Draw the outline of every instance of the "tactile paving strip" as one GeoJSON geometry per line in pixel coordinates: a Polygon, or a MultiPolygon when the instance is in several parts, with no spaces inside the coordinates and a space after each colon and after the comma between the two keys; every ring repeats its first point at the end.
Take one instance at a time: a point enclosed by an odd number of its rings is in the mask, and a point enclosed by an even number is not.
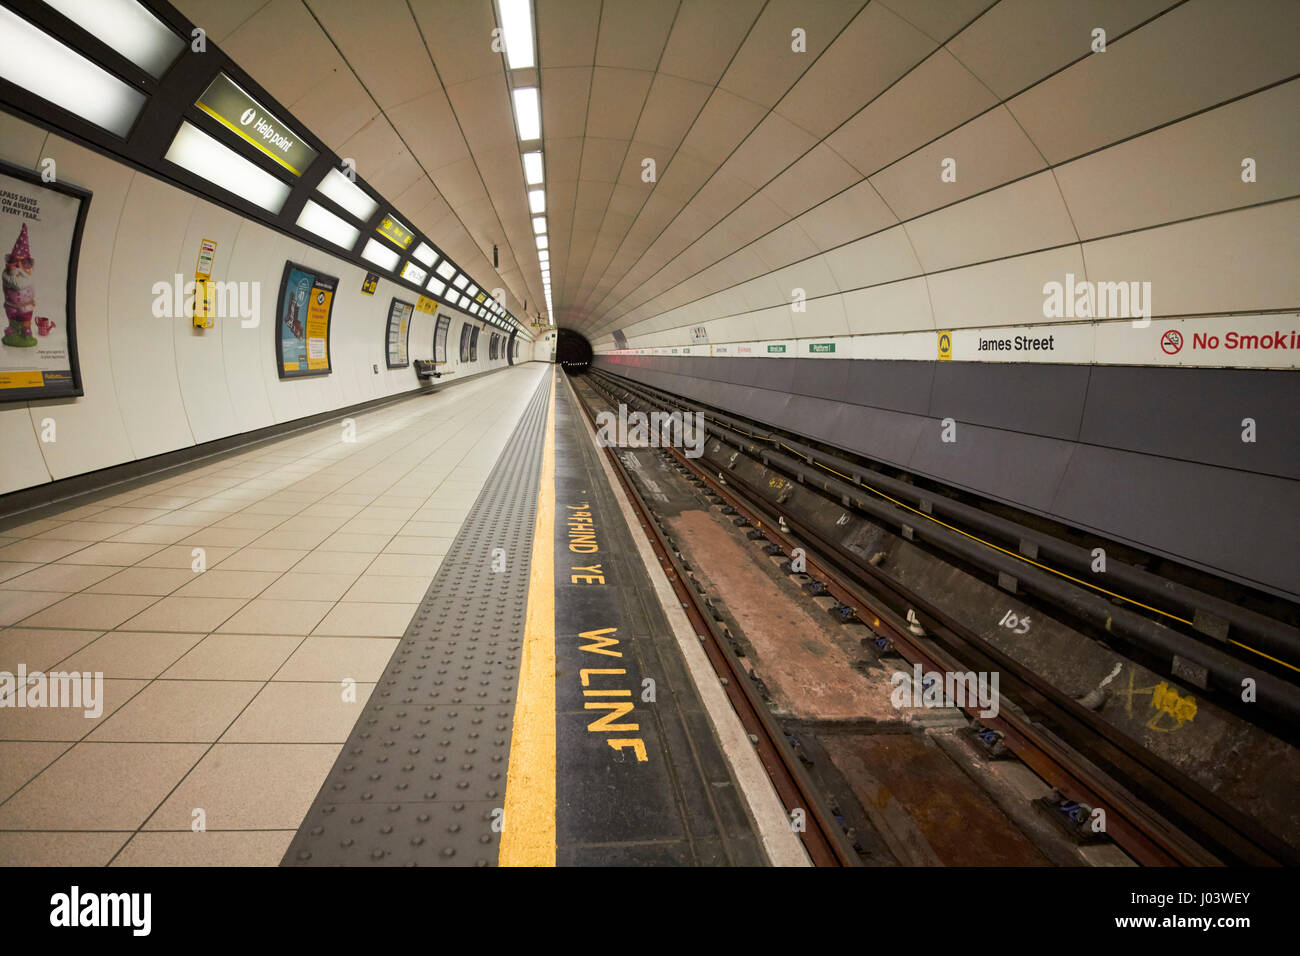
{"type": "Polygon", "coordinates": [[[282,861],[285,866],[372,865],[496,865],[500,837],[493,824],[501,817],[524,627],[537,496],[552,377],[545,375],[439,570],[419,608],[282,861]]]}

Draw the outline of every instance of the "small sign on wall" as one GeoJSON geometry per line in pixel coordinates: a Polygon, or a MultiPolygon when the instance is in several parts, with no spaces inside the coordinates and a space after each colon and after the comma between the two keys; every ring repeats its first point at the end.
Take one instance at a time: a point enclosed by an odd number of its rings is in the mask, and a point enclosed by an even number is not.
{"type": "Polygon", "coordinates": [[[213,269],[217,242],[205,238],[201,242],[195,273],[195,300],[193,324],[196,328],[209,329],[214,327],[216,289],[210,280],[213,269]]]}
{"type": "Polygon", "coordinates": [[[369,296],[373,296],[376,292],[379,276],[369,271],[366,275],[361,288],[362,293],[369,296]]]}
{"type": "Polygon", "coordinates": [[[205,281],[211,278],[217,242],[205,238],[201,242],[198,260],[196,264],[195,277],[197,281],[205,281]]]}
{"type": "Polygon", "coordinates": [[[937,332],[938,350],[938,360],[945,361],[951,361],[953,356],[953,338],[951,330],[945,330],[937,332]]]}

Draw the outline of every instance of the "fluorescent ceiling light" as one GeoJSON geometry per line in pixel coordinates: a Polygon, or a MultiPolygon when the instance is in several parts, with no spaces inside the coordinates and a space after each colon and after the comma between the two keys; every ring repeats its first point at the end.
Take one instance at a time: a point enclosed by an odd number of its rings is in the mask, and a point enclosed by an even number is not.
{"type": "Polygon", "coordinates": [[[543,160],[541,151],[535,151],[522,154],[523,163],[527,185],[540,185],[543,181],[543,160]]]}
{"type": "Polygon", "coordinates": [[[534,213],[541,213],[545,212],[545,193],[543,189],[533,189],[528,192],[530,211],[534,213]]]}
{"type": "Polygon", "coordinates": [[[536,239],[538,250],[547,249],[549,244],[548,237],[545,235],[538,235],[536,239]]]}
{"type": "Polygon", "coordinates": [[[423,284],[428,275],[427,271],[416,266],[413,262],[409,261],[404,264],[400,277],[418,285],[423,284]]]}
{"type": "Polygon", "coordinates": [[[421,242],[413,252],[413,256],[422,263],[427,266],[432,267],[438,257],[436,253],[427,243],[421,242]]]}
{"type": "Polygon", "coordinates": [[[49,5],[157,79],[163,74],[185,47],[185,41],[135,0],[43,0],[49,5]]]}
{"type": "Polygon", "coordinates": [[[170,162],[174,163],[236,195],[273,213],[279,213],[290,192],[289,186],[186,121],[182,124],[165,157],[170,162]]]}
{"type": "Polygon", "coordinates": [[[456,273],[456,269],[450,261],[444,259],[437,267],[437,273],[445,279],[450,280],[456,273]]]}
{"type": "Polygon", "coordinates": [[[538,253],[539,260],[543,263],[549,262],[549,250],[539,250],[538,253]]]}
{"type": "Polygon", "coordinates": [[[529,0],[499,0],[503,36],[508,65],[511,70],[530,68],[534,66],[533,34],[530,4],[529,0]]]}
{"type": "Polygon", "coordinates": [[[353,249],[360,234],[358,229],[313,201],[307,200],[301,213],[296,221],[297,225],[347,250],[353,249]]]}
{"type": "Polygon", "coordinates": [[[513,89],[513,94],[519,138],[525,142],[538,139],[540,135],[540,112],[537,88],[532,87],[513,89]]]}
{"type": "Polygon", "coordinates": [[[457,275],[453,282],[456,288],[464,290],[469,281],[468,276],[462,273],[457,275]]]}
{"type": "Polygon", "coordinates": [[[435,295],[442,296],[446,288],[446,284],[435,276],[428,281],[427,290],[433,292],[435,295]]]}
{"type": "Polygon", "coordinates": [[[374,238],[369,238],[362,252],[362,257],[374,263],[391,272],[395,270],[401,257],[398,253],[374,238]]]}
{"type": "Polygon", "coordinates": [[[467,290],[467,295],[474,296],[478,293],[479,289],[477,285],[471,283],[467,290]]]}
{"type": "Polygon", "coordinates": [[[462,295],[459,300],[459,303],[462,308],[466,308],[470,303],[470,301],[467,296],[462,295]]]}
{"type": "Polygon", "coordinates": [[[372,217],[377,208],[377,203],[343,173],[336,169],[331,169],[324,177],[316,189],[360,220],[367,221],[372,217]]]}
{"type": "Polygon", "coordinates": [[[537,216],[532,219],[533,230],[535,234],[540,235],[547,232],[547,228],[546,217],[542,216],[537,216]]]}
{"type": "Polygon", "coordinates": [[[145,95],[118,79],[4,7],[0,7],[0,47],[5,53],[0,59],[0,77],[123,138],[127,135],[145,103],[145,95]]]}

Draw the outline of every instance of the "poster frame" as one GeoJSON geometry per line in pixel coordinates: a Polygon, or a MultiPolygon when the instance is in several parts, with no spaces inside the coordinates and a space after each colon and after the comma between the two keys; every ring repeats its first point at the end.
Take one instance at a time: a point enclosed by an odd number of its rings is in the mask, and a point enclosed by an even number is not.
{"type": "Polygon", "coordinates": [[[451,322],[451,316],[446,313],[439,311],[435,315],[435,323],[433,345],[433,362],[446,364],[450,362],[448,344],[449,333],[451,322]],[[441,359],[438,352],[438,338],[440,329],[442,333],[443,344],[441,359]]]}
{"type": "Polygon", "coordinates": [[[387,368],[391,370],[410,367],[410,335],[415,313],[415,303],[409,302],[394,295],[390,301],[385,328],[385,356],[387,368]],[[399,364],[393,364],[390,345],[392,338],[392,327],[394,306],[400,303],[409,309],[406,333],[406,351],[407,361],[399,364]]]}
{"type": "Polygon", "coordinates": [[[46,386],[9,389],[0,389],[0,403],[37,400],[58,400],[84,396],[83,380],[80,372],[76,325],[76,294],[81,245],[90,204],[93,194],[91,190],[61,181],[45,182],[40,175],[29,169],[0,160],[0,173],[48,190],[70,196],[80,201],[70,243],[67,276],[65,328],[68,342],[68,359],[72,382],[72,388],[52,391],[46,386]]]}
{"type": "Polygon", "coordinates": [[[281,380],[326,376],[332,374],[332,318],[335,301],[340,288],[338,277],[327,274],[305,264],[286,260],[277,297],[275,301],[275,316],[274,329],[277,373],[281,380]],[[290,272],[292,268],[313,275],[313,284],[320,279],[333,280],[334,288],[326,318],[326,368],[321,370],[305,370],[285,371],[283,362],[282,309],[290,272]]]}

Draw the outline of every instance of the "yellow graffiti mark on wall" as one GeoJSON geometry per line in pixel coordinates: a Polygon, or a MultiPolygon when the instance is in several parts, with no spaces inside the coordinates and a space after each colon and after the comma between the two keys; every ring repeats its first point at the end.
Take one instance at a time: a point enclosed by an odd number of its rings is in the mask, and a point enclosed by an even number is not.
{"type": "Polygon", "coordinates": [[[1197,711],[1196,700],[1190,696],[1181,696],[1178,691],[1162,681],[1152,689],[1152,706],[1156,712],[1146,725],[1149,729],[1165,732],[1177,730],[1185,723],[1193,720],[1197,711]],[[1172,727],[1159,725],[1166,714],[1177,722],[1172,727]]]}
{"type": "Polygon", "coordinates": [[[1151,714],[1145,728],[1162,733],[1169,733],[1179,730],[1185,724],[1193,721],[1198,710],[1196,699],[1190,695],[1183,695],[1164,681],[1151,687],[1139,688],[1134,687],[1134,670],[1129,670],[1129,685],[1126,691],[1119,692],[1125,697],[1126,714],[1133,715],[1133,698],[1137,695],[1150,695],[1151,714]]]}

